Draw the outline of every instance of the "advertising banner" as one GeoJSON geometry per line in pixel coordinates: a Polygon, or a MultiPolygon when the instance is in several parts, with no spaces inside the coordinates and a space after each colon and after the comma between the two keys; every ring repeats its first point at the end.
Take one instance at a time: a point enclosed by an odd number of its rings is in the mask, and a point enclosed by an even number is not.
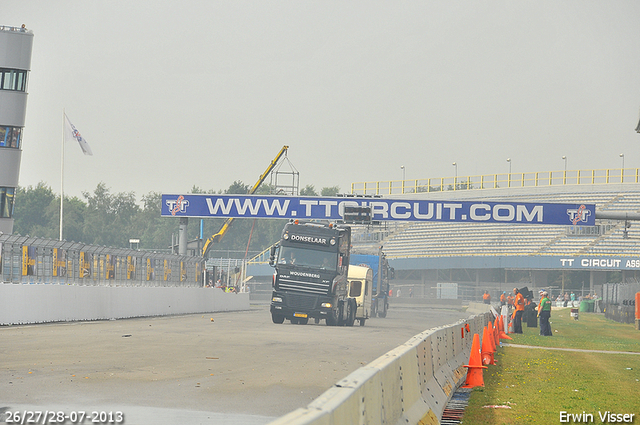
{"type": "Polygon", "coordinates": [[[31,276],[35,274],[36,251],[36,247],[30,246],[22,246],[22,276],[31,276]]]}
{"type": "Polygon", "coordinates": [[[155,273],[154,269],[155,265],[155,261],[153,259],[147,258],[147,281],[151,281],[155,280],[155,273]]]}
{"type": "Polygon", "coordinates": [[[183,282],[187,280],[187,270],[183,260],[180,263],[180,281],[183,282]]]}
{"type": "Polygon", "coordinates": [[[640,258],[636,257],[630,257],[611,255],[613,256],[601,257],[561,257],[556,259],[555,268],[582,270],[640,270],[640,258]]]}
{"type": "Polygon", "coordinates": [[[165,217],[215,217],[338,220],[343,219],[345,207],[371,207],[372,220],[377,221],[473,222],[486,223],[548,224],[591,226],[595,224],[595,204],[564,204],[508,202],[460,201],[433,201],[421,199],[405,199],[332,197],[301,197],[254,195],[231,195],[193,194],[181,195],[163,194],[161,215],[165,217]]]}
{"type": "Polygon", "coordinates": [[[171,279],[171,269],[169,261],[170,260],[164,259],[164,277],[163,275],[164,281],[172,280],[171,279]]]}
{"type": "Polygon", "coordinates": [[[91,254],[81,251],[79,258],[79,277],[82,278],[91,277],[91,254]]]}
{"type": "Polygon", "coordinates": [[[66,251],[62,249],[58,248],[54,248],[52,253],[53,257],[53,277],[62,277],[66,276],[66,268],[67,264],[66,257],[66,251]]]}
{"type": "Polygon", "coordinates": [[[111,280],[115,278],[115,274],[116,256],[107,254],[106,256],[105,265],[105,277],[107,280],[111,280]]]}
{"type": "Polygon", "coordinates": [[[137,257],[127,256],[127,280],[131,280],[135,279],[135,274],[137,261],[137,257]]]}

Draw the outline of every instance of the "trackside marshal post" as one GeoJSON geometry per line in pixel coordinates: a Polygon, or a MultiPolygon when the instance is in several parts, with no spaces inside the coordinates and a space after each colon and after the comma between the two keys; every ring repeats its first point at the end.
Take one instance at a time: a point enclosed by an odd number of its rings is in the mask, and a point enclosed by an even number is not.
{"type": "Polygon", "coordinates": [[[354,198],[307,197],[251,195],[163,194],[161,215],[167,217],[195,217],[204,218],[211,217],[313,219],[318,220],[343,220],[345,207],[371,206],[371,219],[377,221],[410,221],[544,224],[593,226],[595,222],[595,204],[566,204],[466,201],[432,201],[420,199],[354,198]]]}

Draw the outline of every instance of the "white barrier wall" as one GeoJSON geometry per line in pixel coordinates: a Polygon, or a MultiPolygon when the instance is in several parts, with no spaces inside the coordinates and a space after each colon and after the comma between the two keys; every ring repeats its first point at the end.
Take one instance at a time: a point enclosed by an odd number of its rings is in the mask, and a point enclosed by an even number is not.
{"type": "Polygon", "coordinates": [[[435,328],[422,333],[367,365],[355,371],[324,393],[305,408],[298,409],[270,423],[270,425],[285,425],[392,424],[439,424],[442,413],[455,391],[464,381],[473,339],[475,333],[482,335],[482,330],[493,317],[490,313],[484,313],[445,327],[435,328]]]}
{"type": "Polygon", "coordinates": [[[171,287],[116,287],[32,284],[0,284],[0,325],[89,320],[117,319],[139,317],[241,310],[249,310],[249,293],[226,293],[217,288],[171,287]]]}

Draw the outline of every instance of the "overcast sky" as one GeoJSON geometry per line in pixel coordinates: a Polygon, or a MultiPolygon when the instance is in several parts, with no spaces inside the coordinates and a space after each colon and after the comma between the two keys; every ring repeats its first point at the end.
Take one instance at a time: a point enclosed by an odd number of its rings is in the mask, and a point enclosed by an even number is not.
{"type": "Polygon", "coordinates": [[[194,184],[204,189],[225,189],[237,179],[251,186],[283,145],[290,145],[288,157],[300,173],[300,185],[336,186],[348,193],[352,182],[401,179],[404,164],[407,179],[453,176],[457,162],[459,176],[508,172],[511,157],[513,172],[563,170],[566,155],[569,169],[621,168],[620,152],[625,154],[625,168],[640,168],[640,135],[635,132],[640,110],[640,1],[616,1],[274,1],[0,0],[0,25],[26,26],[35,33],[20,177],[21,187],[44,181],[59,193],[63,109],[91,146],[94,156],[84,156],[76,143],[65,146],[65,194],[77,196],[103,182],[114,192],[135,192],[138,197],[149,192],[173,193],[188,192],[194,184]]]}

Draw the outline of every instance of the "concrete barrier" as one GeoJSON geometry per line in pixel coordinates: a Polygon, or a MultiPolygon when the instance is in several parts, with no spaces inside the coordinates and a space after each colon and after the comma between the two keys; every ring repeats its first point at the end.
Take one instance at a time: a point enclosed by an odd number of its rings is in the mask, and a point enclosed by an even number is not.
{"type": "Polygon", "coordinates": [[[172,287],[120,287],[30,284],[0,284],[0,325],[72,321],[115,319],[224,311],[249,310],[249,294],[226,293],[216,288],[172,287]]]}
{"type": "MultiPolygon", "coordinates": [[[[466,310],[468,313],[475,314],[479,314],[484,313],[490,311],[491,305],[493,304],[488,304],[477,302],[469,302],[469,304],[466,310]]],[[[500,307],[495,307],[498,308],[500,307]]]]}
{"type": "Polygon", "coordinates": [[[271,422],[270,425],[326,425],[349,424],[438,424],[447,403],[466,377],[466,369],[462,366],[468,362],[474,333],[482,334],[482,330],[493,317],[490,313],[484,313],[448,326],[432,329],[415,336],[405,343],[352,373],[324,393],[305,408],[301,408],[271,422]]]}

